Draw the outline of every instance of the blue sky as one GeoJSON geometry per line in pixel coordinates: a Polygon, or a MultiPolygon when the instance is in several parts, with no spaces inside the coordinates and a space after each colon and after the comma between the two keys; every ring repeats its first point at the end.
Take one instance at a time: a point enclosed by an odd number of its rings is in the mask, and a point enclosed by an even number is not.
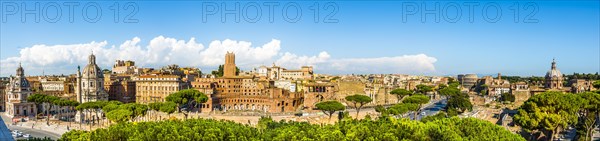
{"type": "MultiPolygon", "coordinates": [[[[116,2],[97,2],[102,14],[96,23],[85,21],[83,16],[84,6],[94,4],[90,2],[76,2],[73,22],[69,22],[67,2],[40,1],[40,12],[44,13],[44,6],[49,18],[53,17],[55,8],[49,5],[58,4],[61,8],[61,18],[55,23],[50,23],[41,16],[39,23],[34,22],[34,15],[13,14],[12,7],[16,4],[20,11],[24,7],[20,1],[1,1],[2,21],[0,25],[0,41],[2,66],[0,76],[13,75],[16,62],[23,62],[25,66],[30,67],[30,74],[41,74],[42,70],[47,74],[73,73],[77,65],[85,65],[85,57],[75,55],[75,59],[64,58],[44,63],[21,54],[22,50],[38,44],[50,48],[60,45],[75,45],[106,41],[104,48],[119,46],[128,40],[132,40],[136,37],[140,39],[139,46],[146,48],[151,40],[161,36],[187,42],[193,37],[195,42],[208,48],[213,41],[223,41],[227,39],[252,43],[251,48],[260,47],[275,41],[280,41],[277,52],[266,59],[249,59],[242,68],[249,69],[257,65],[275,62],[281,65],[292,67],[299,65],[316,65],[317,72],[335,74],[358,73],[396,73],[442,75],[465,73],[494,74],[500,72],[504,74],[526,76],[535,75],[542,76],[549,69],[552,58],[557,59],[559,69],[564,73],[583,72],[598,72],[600,68],[600,5],[598,1],[541,1],[529,3],[518,1],[486,1],[469,3],[461,1],[406,1],[402,2],[380,1],[376,2],[360,1],[285,1],[272,3],[261,1],[194,2],[190,1],[135,1],[130,8],[127,2],[118,2],[120,9],[119,22],[114,22],[114,10],[110,9],[116,2]],[[255,3],[261,8],[261,18],[254,23],[246,21],[240,16],[240,22],[235,22],[233,14],[225,15],[227,22],[221,22],[223,8],[235,8],[236,2],[241,6],[237,12],[248,19],[256,15],[255,3]],[[434,8],[437,2],[440,8],[432,12],[448,13],[440,16],[440,21],[436,23],[434,15],[426,14],[424,23],[422,19],[423,6],[430,9],[434,8]],[[287,21],[283,15],[287,12],[290,21],[296,13],[294,6],[302,8],[301,17],[294,23],[287,21]],[[123,23],[123,19],[132,11],[133,6],[139,10],[133,15],[133,19],[138,19],[137,23],[123,23]],[[273,22],[269,22],[268,7],[264,5],[278,4],[273,12],[273,22]],[[455,4],[462,10],[460,19],[453,23],[446,21],[457,15],[455,4]],[[324,23],[325,17],[330,14],[335,7],[337,10],[331,19],[338,19],[333,23],[324,23]],[[314,21],[315,13],[314,6],[316,2],[319,6],[318,23],[314,21]],[[467,5],[475,4],[471,23],[467,5]],[[416,5],[418,9],[413,15],[406,15],[406,21],[403,21],[403,15],[412,13],[410,8],[416,5]],[[282,60],[287,52],[296,56],[290,60],[282,60]],[[220,9],[215,15],[207,15],[211,12],[209,8],[216,7],[220,9]],[[519,16],[515,23],[515,4],[518,4],[519,16]],[[397,63],[395,67],[386,66],[385,62],[397,63]],[[496,14],[500,18],[493,22],[487,21],[486,18],[493,20],[496,14]],[[494,12],[496,7],[501,8],[501,13],[494,12]],[[426,65],[420,65],[424,57],[426,65]],[[420,54],[427,56],[411,58],[420,54]],[[208,17],[203,22],[203,14],[208,17]],[[23,17],[28,21],[20,22],[23,17]],[[327,54],[319,56],[323,51],[327,54]],[[341,63],[343,67],[336,68],[341,63]],[[428,63],[434,66],[433,70],[428,63]]],[[[215,69],[215,64],[204,61],[186,64],[186,61],[196,61],[195,59],[162,61],[142,63],[148,67],[157,67],[174,62],[184,66],[190,65],[208,70],[215,69]]],[[[88,7],[87,12],[92,18],[96,14],[93,7],[88,7]]],[[[25,2],[25,7],[34,8],[35,2],[25,2]]],[[[125,55],[107,59],[124,59],[130,57],[125,55]]],[[[110,67],[111,63],[108,61],[100,66],[104,68],[110,67]]],[[[229,48],[223,45],[218,47],[229,48]]]]}

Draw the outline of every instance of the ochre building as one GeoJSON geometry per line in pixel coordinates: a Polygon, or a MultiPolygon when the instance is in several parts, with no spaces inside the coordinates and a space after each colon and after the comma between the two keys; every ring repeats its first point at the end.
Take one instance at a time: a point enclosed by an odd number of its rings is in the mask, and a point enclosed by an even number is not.
{"type": "Polygon", "coordinates": [[[237,111],[249,111],[271,113],[289,113],[299,111],[303,106],[304,95],[301,93],[293,92],[280,88],[276,88],[273,82],[268,80],[258,78],[254,76],[240,76],[236,75],[235,55],[228,52],[225,57],[224,72],[223,77],[217,78],[197,78],[191,83],[192,87],[206,94],[209,98],[208,102],[201,105],[202,111],[220,111],[224,112],[237,111]]]}

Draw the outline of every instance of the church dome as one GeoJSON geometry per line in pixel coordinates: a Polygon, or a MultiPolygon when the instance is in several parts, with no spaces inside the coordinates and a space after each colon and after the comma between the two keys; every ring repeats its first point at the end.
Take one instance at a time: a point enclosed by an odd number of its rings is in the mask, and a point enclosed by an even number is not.
{"type": "Polygon", "coordinates": [[[545,78],[549,79],[552,78],[562,78],[563,76],[561,72],[556,68],[556,63],[553,59],[551,70],[550,70],[546,73],[545,78]]]}
{"type": "Polygon", "coordinates": [[[9,85],[11,85],[8,87],[12,87],[14,89],[27,89],[31,86],[30,85],[28,81],[24,75],[24,70],[21,65],[20,63],[19,66],[16,71],[16,75],[11,81],[9,85]]]}
{"type": "Polygon", "coordinates": [[[558,77],[562,77],[562,73],[557,69],[552,69],[554,70],[551,70],[547,72],[545,77],[547,78],[558,77]]]}
{"type": "Polygon", "coordinates": [[[91,54],[89,57],[89,60],[88,65],[85,66],[82,73],[82,77],[85,78],[103,78],[103,74],[101,70],[97,65],[95,61],[95,55],[91,54]]]}

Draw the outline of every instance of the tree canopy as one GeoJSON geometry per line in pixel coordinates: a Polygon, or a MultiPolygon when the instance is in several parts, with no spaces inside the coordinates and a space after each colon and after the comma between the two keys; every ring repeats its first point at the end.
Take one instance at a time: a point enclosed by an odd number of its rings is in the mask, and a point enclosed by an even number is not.
{"type": "Polygon", "coordinates": [[[450,96],[457,96],[461,93],[459,89],[455,87],[449,87],[451,86],[447,87],[446,87],[439,90],[439,92],[441,95],[450,96]]]}
{"type": "Polygon", "coordinates": [[[598,114],[600,114],[600,94],[591,92],[584,92],[586,93],[582,93],[576,94],[580,96],[581,96],[583,100],[582,102],[582,106],[579,113],[580,114],[580,118],[578,123],[576,127],[577,127],[577,132],[578,138],[586,140],[592,140],[593,130],[595,128],[598,121],[597,118],[598,114]]]}
{"type": "Polygon", "coordinates": [[[562,93],[563,92],[545,92],[533,96],[529,99],[518,109],[518,113],[514,117],[515,123],[521,126],[528,131],[532,133],[535,132],[540,131],[544,132],[546,136],[550,136],[550,139],[553,140],[556,133],[558,133],[560,128],[565,128],[571,125],[575,125],[578,120],[578,112],[584,103],[584,99],[578,95],[562,93]]]}
{"type": "Polygon", "coordinates": [[[41,106],[43,107],[46,114],[46,124],[49,125],[50,111],[54,105],[72,105],[73,103],[66,100],[61,99],[58,97],[50,95],[40,94],[33,94],[27,97],[27,101],[32,102],[33,102],[38,105],[48,105],[46,106],[41,106]]]}
{"type": "Polygon", "coordinates": [[[403,103],[409,103],[420,104],[424,104],[428,103],[430,99],[429,98],[428,96],[420,94],[416,94],[418,95],[413,95],[403,100],[403,103]]]}
{"type": "Polygon", "coordinates": [[[596,89],[600,89],[600,80],[595,81],[592,85],[594,86],[592,87],[595,87],[596,89]]]}
{"type": "Polygon", "coordinates": [[[472,111],[473,106],[472,103],[471,103],[468,95],[460,93],[459,95],[453,96],[449,98],[447,102],[446,109],[450,111],[455,111],[459,113],[457,114],[463,113],[467,111],[472,111]]]}
{"type": "Polygon", "coordinates": [[[432,92],[433,91],[433,87],[427,85],[421,84],[420,84],[416,86],[416,90],[418,93],[427,94],[428,92],[432,92]]]}
{"type": "Polygon", "coordinates": [[[412,92],[404,89],[395,89],[391,91],[390,94],[395,95],[397,98],[399,103],[405,96],[408,96],[412,94],[412,92]]]}
{"type": "Polygon", "coordinates": [[[141,122],[137,123],[125,122],[116,124],[106,128],[102,128],[91,131],[86,131],[74,130],[63,134],[60,140],[210,140],[264,140],[268,141],[275,140],[413,140],[417,141],[426,140],[505,140],[524,141],[522,137],[490,122],[472,118],[446,118],[434,119],[427,122],[423,122],[404,119],[387,118],[381,118],[377,120],[346,120],[332,124],[323,125],[311,124],[304,122],[280,121],[276,122],[269,119],[261,119],[261,129],[229,121],[219,121],[211,119],[170,120],[155,122],[141,122]]]}
{"type": "Polygon", "coordinates": [[[500,100],[506,102],[515,102],[516,99],[514,95],[509,93],[505,93],[501,94],[500,100]]]}
{"type": "MultiPolygon", "coordinates": [[[[416,121],[417,117],[417,116],[421,109],[422,105],[428,103],[430,100],[428,96],[421,94],[417,94],[406,98],[406,99],[403,100],[403,103],[413,104],[417,105],[416,109],[410,110],[415,112],[413,114],[413,116],[416,121]]],[[[408,106],[410,106],[409,104],[408,106]]]]}
{"type": "Polygon", "coordinates": [[[173,102],[164,102],[166,103],[161,103],[160,106],[159,111],[169,114],[171,114],[175,112],[176,110],[177,104],[173,102]]]}
{"type": "Polygon", "coordinates": [[[117,110],[113,110],[107,113],[106,115],[108,119],[114,122],[122,122],[129,121],[133,114],[133,112],[129,110],[125,109],[115,109],[117,110]]]}
{"type": "Polygon", "coordinates": [[[205,103],[208,99],[208,97],[203,93],[197,90],[193,89],[185,89],[177,92],[173,93],[166,97],[166,101],[175,103],[177,106],[177,111],[181,111],[182,108],[185,109],[183,113],[185,117],[186,119],[187,117],[187,112],[191,110],[192,104],[192,102],[199,103],[205,103]],[[183,108],[186,107],[188,108],[183,108]]]}
{"type": "Polygon", "coordinates": [[[440,94],[448,97],[448,99],[446,107],[445,107],[448,113],[448,115],[453,116],[467,111],[471,111],[473,106],[471,102],[470,101],[468,94],[463,93],[458,89],[458,85],[454,84],[452,84],[453,86],[446,87],[442,89],[439,90],[440,94]]]}
{"type": "Polygon", "coordinates": [[[419,105],[415,103],[399,103],[401,104],[397,104],[390,107],[388,109],[389,114],[395,115],[398,116],[402,115],[408,112],[409,111],[415,111],[415,112],[419,110],[419,105]]]}
{"type": "Polygon", "coordinates": [[[339,102],[337,101],[324,101],[319,103],[318,103],[314,106],[318,109],[322,111],[329,116],[329,118],[330,120],[332,116],[336,111],[340,111],[345,110],[346,107],[339,102]]]}
{"type": "Polygon", "coordinates": [[[356,109],[356,117],[357,119],[361,108],[366,104],[373,101],[373,99],[368,96],[359,94],[355,94],[355,95],[346,96],[345,98],[347,102],[353,103],[350,105],[356,109]]]}

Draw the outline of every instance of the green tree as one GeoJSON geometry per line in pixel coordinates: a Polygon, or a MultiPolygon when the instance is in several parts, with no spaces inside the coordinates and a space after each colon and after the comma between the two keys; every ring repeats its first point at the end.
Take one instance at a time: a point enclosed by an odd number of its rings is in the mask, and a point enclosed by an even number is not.
{"type": "Polygon", "coordinates": [[[441,89],[440,88],[439,93],[442,95],[449,97],[461,95],[459,94],[461,93],[459,89],[455,87],[446,87],[441,89]]]}
{"type": "MultiPolygon", "coordinates": [[[[458,95],[450,97],[447,102],[446,109],[450,110],[454,110],[459,114],[463,113],[467,111],[472,111],[472,107],[473,107],[472,103],[471,103],[468,95],[466,94],[459,93],[458,95]]],[[[448,113],[450,113],[449,111],[448,113]]]]}
{"type": "Polygon", "coordinates": [[[427,94],[428,92],[432,92],[433,91],[433,87],[427,85],[421,84],[420,84],[416,86],[416,90],[418,93],[427,94]]]}
{"type": "MultiPolygon", "coordinates": [[[[75,106],[75,110],[81,113],[82,113],[86,110],[85,109],[82,105],[83,104],[77,104],[79,105],[75,106]]],[[[81,130],[82,126],[82,122],[86,119],[80,119],[80,121],[76,121],[79,123],[79,127],[81,130]]]]}
{"type": "Polygon", "coordinates": [[[594,88],[599,89],[600,89],[600,80],[595,81],[593,84],[592,84],[594,88]]]}
{"type": "Polygon", "coordinates": [[[107,118],[111,121],[119,123],[124,122],[130,120],[133,114],[132,111],[125,109],[114,109],[116,110],[112,110],[106,114],[107,118]]]}
{"type": "Polygon", "coordinates": [[[316,108],[322,111],[329,116],[329,121],[330,121],[332,116],[336,111],[340,111],[345,110],[346,107],[344,105],[337,101],[322,101],[324,102],[320,102],[315,105],[316,108]]]}
{"type": "Polygon", "coordinates": [[[176,103],[172,102],[166,102],[162,104],[161,105],[161,106],[159,110],[162,112],[167,113],[170,117],[170,114],[174,113],[176,111],[177,105],[176,103]]]}
{"type": "Polygon", "coordinates": [[[116,110],[120,108],[120,105],[114,104],[109,104],[105,105],[102,109],[102,111],[106,113],[110,112],[114,110],[116,110]]]}
{"type": "Polygon", "coordinates": [[[440,112],[434,115],[427,116],[421,119],[422,122],[429,122],[439,120],[444,118],[448,118],[449,116],[446,114],[448,113],[440,112]]]}
{"type": "Polygon", "coordinates": [[[170,95],[166,97],[166,101],[168,101],[173,102],[177,104],[177,111],[181,113],[183,107],[181,106],[187,106],[183,109],[185,109],[183,113],[185,117],[185,119],[187,119],[188,113],[191,109],[192,102],[200,103],[204,103],[209,99],[206,95],[199,91],[194,89],[184,89],[186,90],[181,90],[170,95]]]}
{"type": "MultiPolygon", "coordinates": [[[[60,110],[58,112],[59,121],[61,120],[62,116],[62,114],[65,110],[62,110],[66,108],[66,113],[71,111],[71,109],[70,107],[74,105],[76,106],[79,103],[76,101],[64,99],[57,99],[59,100],[54,100],[53,103],[54,105],[58,105],[60,110]]],[[[71,117],[69,116],[68,116],[66,117],[71,117]]],[[[59,123],[60,126],[60,121],[59,123]]]]}
{"type": "MultiPolygon", "coordinates": [[[[148,109],[149,109],[147,105],[136,103],[126,103],[128,104],[117,105],[117,107],[114,107],[110,104],[106,105],[104,108],[110,109],[114,110],[121,109],[127,110],[131,112],[130,117],[127,119],[130,119],[134,121],[136,121],[135,119],[138,117],[142,117],[147,114],[148,109]]],[[[112,104],[115,105],[117,104],[112,104]]]]}
{"type": "Polygon", "coordinates": [[[97,125],[100,126],[103,118],[101,117],[102,109],[102,108],[108,104],[108,102],[106,101],[94,101],[96,102],[91,102],[90,109],[92,109],[93,110],[95,115],[92,117],[93,121],[92,123],[97,125]]]}
{"type": "Polygon", "coordinates": [[[487,94],[488,88],[489,86],[485,84],[484,84],[480,86],[480,94],[483,95],[487,95],[488,93],[487,94]]]}
{"type": "Polygon", "coordinates": [[[430,99],[428,98],[430,97],[420,94],[416,94],[418,95],[413,95],[409,97],[407,97],[404,101],[403,99],[403,103],[410,103],[418,105],[414,112],[414,116],[413,114],[415,120],[417,119],[417,115],[421,110],[422,105],[428,103],[430,99]]]}
{"type": "Polygon", "coordinates": [[[151,111],[152,109],[152,113],[155,113],[154,116],[154,117],[156,121],[156,116],[157,118],[156,113],[158,112],[159,112],[162,105],[162,103],[160,102],[156,102],[152,103],[149,103],[148,106],[151,111]]]}
{"type": "Polygon", "coordinates": [[[34,94],[27,97],[27,101],[33,102],[37,104],[38,105],[42,105],[46,114],[46,124],[49,125],[50,110],[53,109],[54,103],[54,101],[61,99],[55,96],[54,96],[39,94],[34,94]]]}
{"type": "Polygon", "coordinates": [[[373,99],[365,95],[355,94],[357,95],[353,95],[347,96],[345,98],[347,102],[352,103],[352,107],[356,109],[356,117],[357,119],[361,108],[366,104],[370,102],[372,102],[373,99]]]}
{"type": "Polygon", "coordinates": [[[93,125],[98,124],[99,126],[100,122],[100,113],[102,112],[102,108],[110,102],[104,101],[94,101],[92,102],[87,102],[79,104],[76,108],[79,111],[85,112],[84,117],[84,121],[88,121],[89,127],[91,129],[93,125]],[[91,114],[94,113],[94,115],[91,114]]]}
{"type": "MultiPolygon", "coordinates": [[[[47,95],[39,94],[33,94],[27,97],[27,99],[28,102],[33,102],[37,105],[41,105],[43,104],[43,100],[46,96],[47,95]]],[[[36,119],[35,117],[36,121],[38,119],[38,115],[40,114],[36,114],[36,119]]]]}
{"type": "Polygon", "coordinates": [[[502,101],[509,102],[515,102],[515,96],[512,94],[508,93],[505,93],[501,94],[501,96],[500,100],[502,101]]]}
{"type": "Polygon", "coordinates": [[[591,92],[587,92],[583,93],[577,94],[579,96],[583,99],[582,106],[580,109],[579,116],[580,116],[579,121],[580,121],[577,126],[578,130],[577,131],[579,138],[581,138],[584,140],[592,140],[592,136],[593,130],[598,121],[597,118],[599,116],[600,112],[600,94],[591,92]]]}
{"type": "Polygon", "coordinates": [[[102,128],[92,131],[84,131],[74,130],[63,134],[60,140],[264,140],[268,141],[275,140],[500,140],[523,141],[524,139],[518,135],[512,133],[504,128],[484,120],[472,118],[454,118],[440,118],[425,122],[403,119],[386,119],[380,118],[376,120],[362,119],[364,120],[347,120],[333,124],[322,125],[310,124],[306,122],[282,121],[273,121],[269,118],[263,118],[259,121],[261,126],[254,127],[229,121],[220,121],[209,119],[169,120],[157,122],[141,122],[137,123],[125,122],[118,123],[106,128],[102,128]]]}
{"type": "Polygon", "coordinates": [[[104,69],[101,71],[105,74],[109,74],[113,72],[112,71],[108,69],[104,69]]]}
{"type": "MultiPolygon", "coordinates": [[[[70,100],[66,102],[67,105],[65,106],[67,106],[69,110],[67,112],[73,113],[77,111],[75,108],[76,107],[80,104],[79,102],[72,100],[70,100]]],[[[67,123],[69,123],[68,127],[72,126],[71,125],[71,116],[67,116],[67,120],[70,121],[67,123]]],[[[74,113],[73,115],[75,115],[74,113]]]]}
{"type": "Polygon", "coordinates": [[[380,114],[382,118],[386,118],[388,117],[390,113],[389,113],[388,109],[381,105],[377,105],[375,108],[375,111],[379,113],[380,113],[380,114]]]}
{"type": "Polygon", "coordinates": [[[532,134],[537,131],[545,132],[545,135],[550,136],[550,140],[554,140],[555,135],[562,129],[577,123],[578,117],[578,112],[582,106],[583,100],[579,95],[569,94],[558,92],[545,92],[533,96],[529,99],[518,109],[518,112],[514,118],[516,124],[521,126],[532,134]]]}
{"type": "Polygon", "coordinates": [[[417,112],[419,108],[419,105],[414,103],[400,103],[392,106],[387,109],[388,113],[396,116],[403,117],[402,115],[403,115],[409,111],[414,111],[416,114],[416,110],[417,112]]]}
{"type": "Polygon", "coordinates": [[[261,116],[261,117],[258,122],[256,127],[262,132],[268,128],[269,124],[273,123],[273,119],[269,116],[261,116]]]}
{"type": "Polygon", "coordinates": [[[389,93],[396,96],[398,100],[397,102],[399,102],[406,96],[408,96],[412,94],[412,92],[404,89],[395,89],[393,90],[389,93]]]}
{"type": "Polygon", "coordinates": [[[448,83],[448,87],[458,88],[460,86],[460,82],[455,80],[456,79],[454,79],[450,77],[449,76],[448,83]]]}

